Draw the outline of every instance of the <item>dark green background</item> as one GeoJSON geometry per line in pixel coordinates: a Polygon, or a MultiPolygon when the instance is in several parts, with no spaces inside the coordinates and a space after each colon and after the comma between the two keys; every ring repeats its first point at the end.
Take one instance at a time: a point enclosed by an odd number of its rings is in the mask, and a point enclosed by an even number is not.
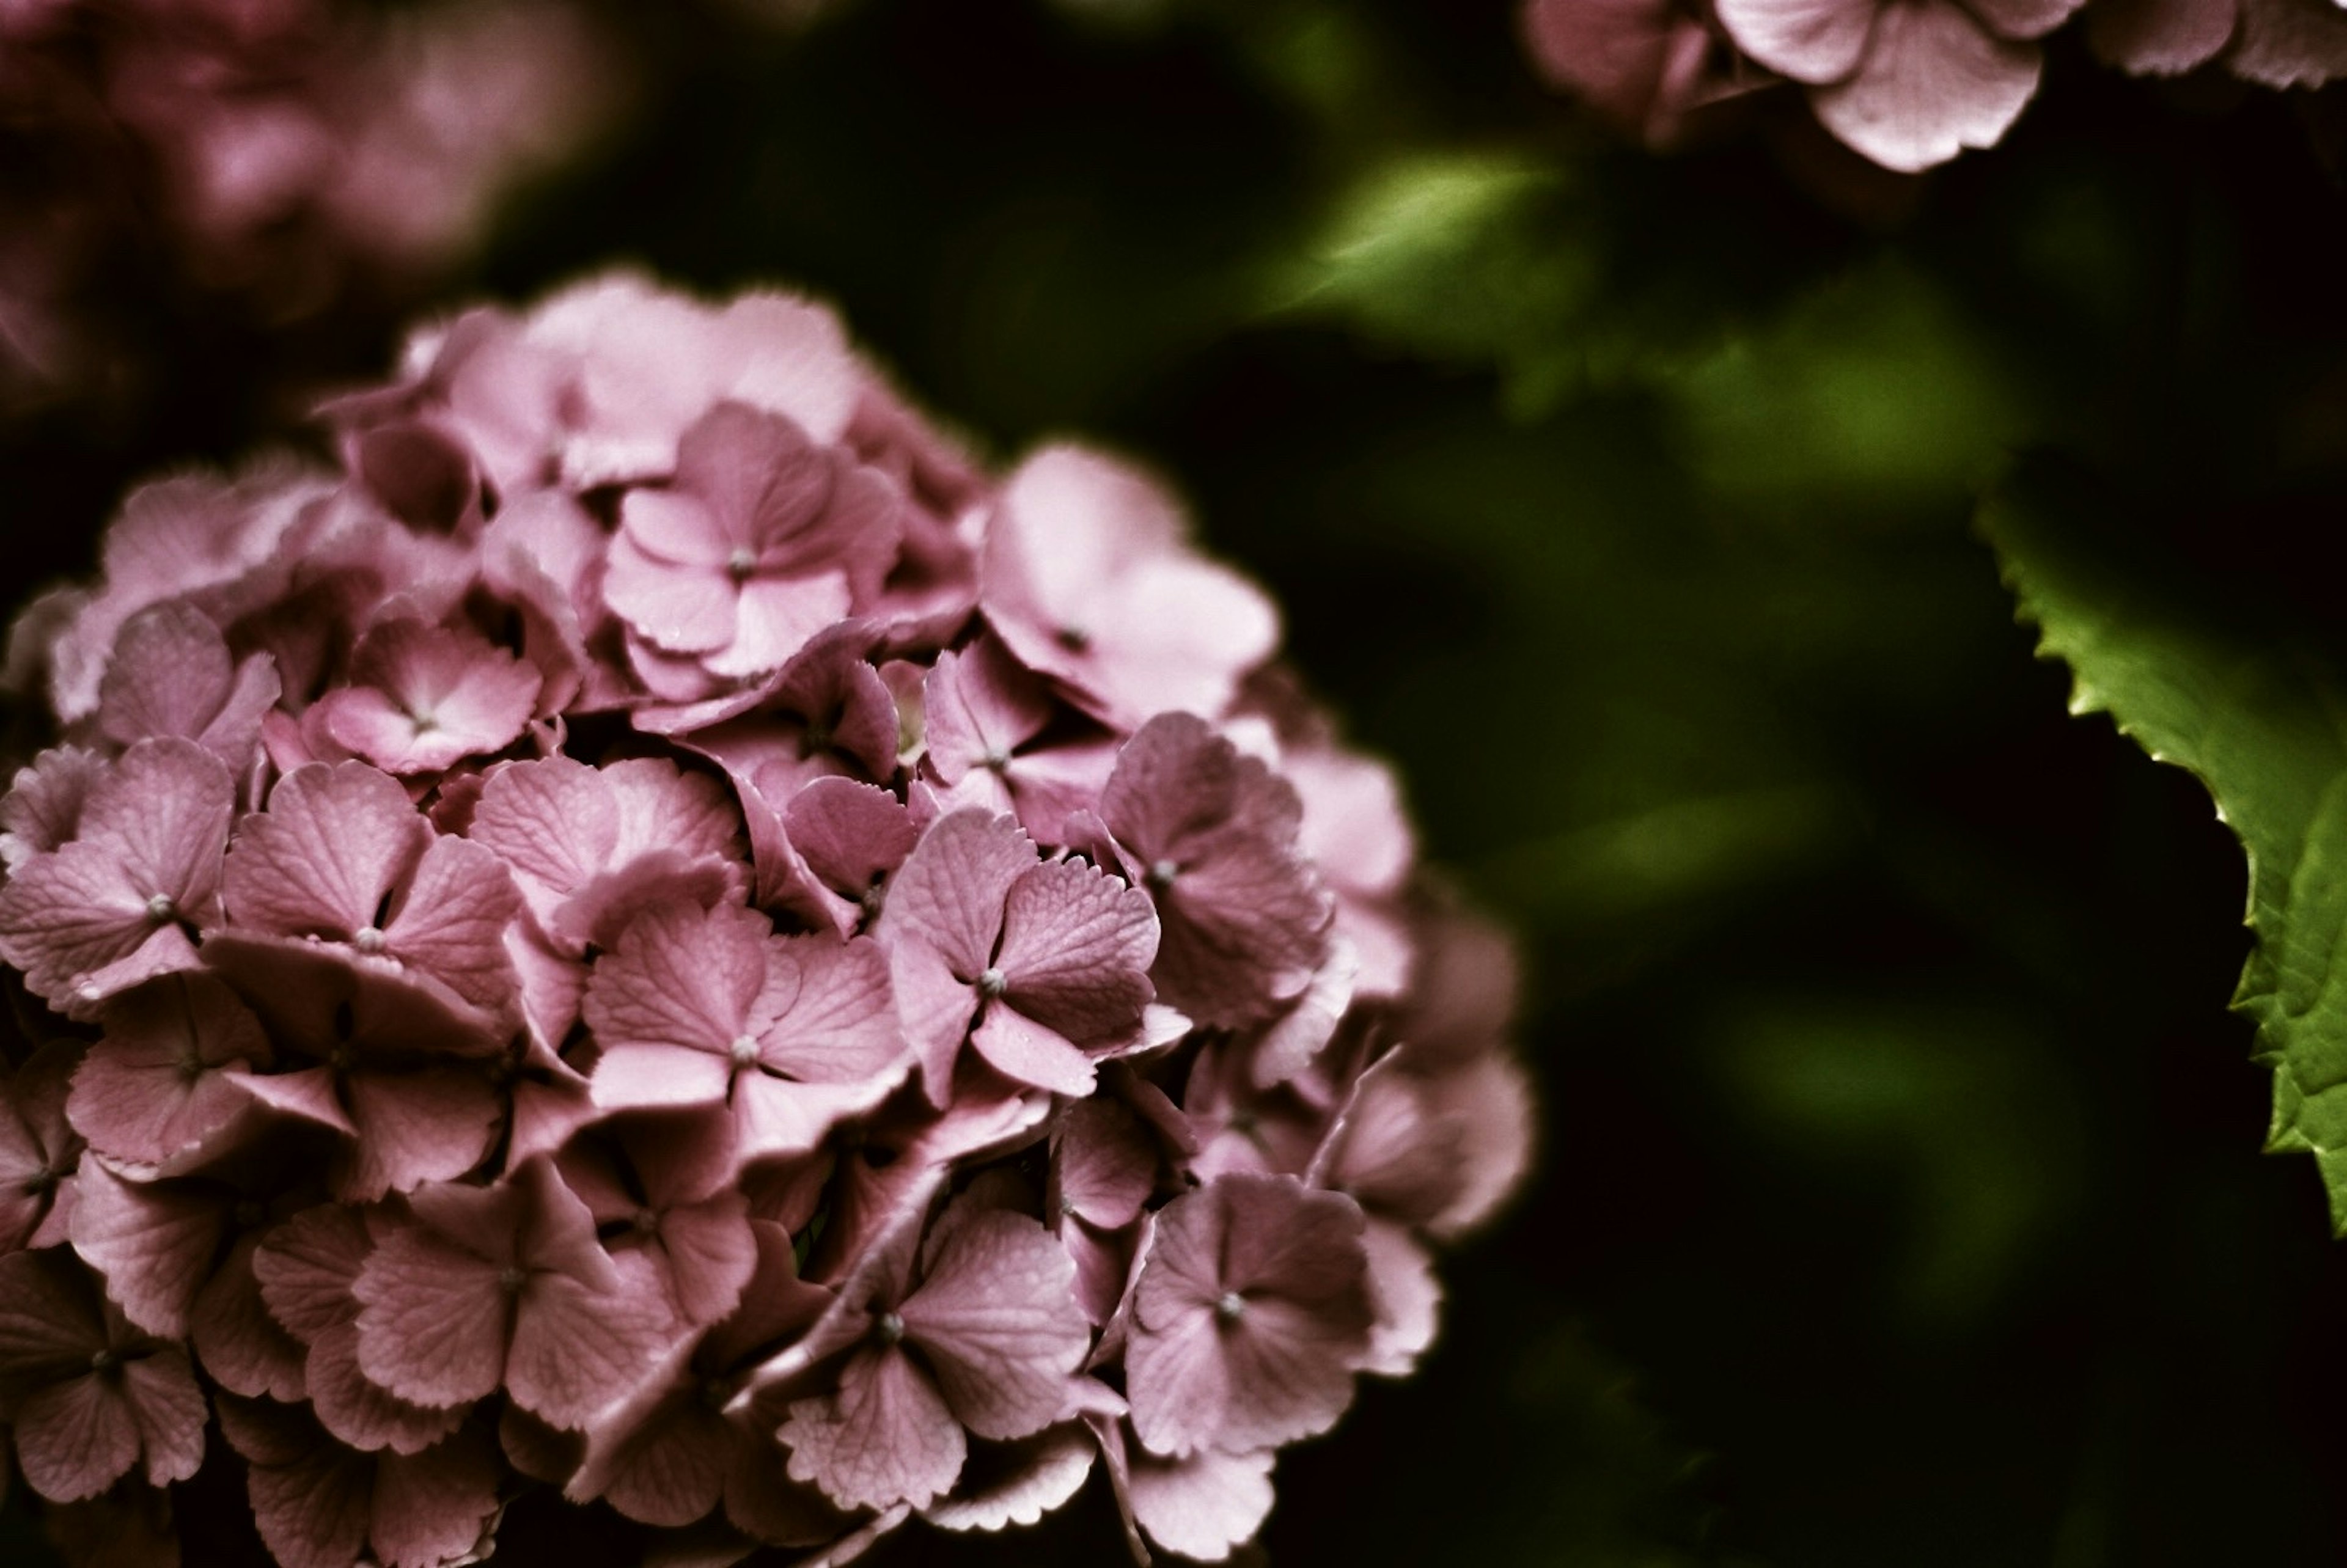
{"type": "MultiPolygon", "coordinates": [[[[2324,1565],[2347,1554],[2347,1275],[2310,1166],[2260,1156],[2267,1087],[2224,1003],[2245,951],[2240,858],[2197,786],[2065,711],[2066,677],[2037,661],[1969,521],[1976,494],[2014,451],[2054,446],[2126,494],[2176,575],[2325,635],[2343,579],[2294,530],[2337,527],[2347,425],[2347,240],[2324,102],[2124,82],[2059,45],[2045,95],[2013,138],[1862,220],[1822,207],[1750,140],[1668,160],[1606,142],[1527,75],[1506,6],[1478,0],[1236,0],[1085,22],[1039,5],[868,0],[800,37],[763,33],[710,10],[613,6],[649,82],[630,128],[595,161],[517,208],[469,291],[522,297],[615,259],[713,290],[779,279],[831,298],[914,397],[1006,458],[1040,437],[1081,432],[1146,458],[1193,498],[1204,534],[1280,597],[1295,661],[1408,780],[1430,853],[1522,934],[1532,989],[1522,1034],[1545,1094],[1541,1165],[1507,1222],[1452,1262],[1445,1340],[1414,1382],[1369,1388],[1338,1434],[1287,1454],[1264,1547],[1282,1564],[2324,1565]]],[[[0,433],[15,588],[87,568],[109,501],[139,471],[244,451],[322,387],[381,373],[392,323],[365,311],[265,337],[198,299],[124,285],[165,372],[103,419],[70,403],[0,433]]],[[[908,1532],[879,1561],[1106,1562],[1122,1547],[1098,1491],[1037,1537],[961,1543],[908,1532]]],[[[585,1563],[626,1536],[522,1512],[501,1561],[585,1563]]]]}

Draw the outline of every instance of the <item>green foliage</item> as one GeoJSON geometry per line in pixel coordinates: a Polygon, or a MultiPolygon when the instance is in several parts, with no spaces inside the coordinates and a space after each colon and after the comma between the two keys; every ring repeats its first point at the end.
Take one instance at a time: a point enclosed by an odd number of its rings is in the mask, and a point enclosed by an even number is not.
{"type": "Polygon", "coordinates": [[[2347,920],[2347,686],[2319,651],[2291,638],[2287,623],[2226,614],[2207,591],[2186,591],[2125,543],[2124,520],[2082,480],[2042,464],[2029,466],[1988,504],[1983,518],[2023,617],[2039,626],[2042,654],[2065,661],[2074,673],[2073,712],[2106,712],[2156,760],[2184,768],[2202,781],[2249,856],[2249,924],[2257,939],[2233,1001],[2257,1026],[2257,1058],[2275,1071],[2269,1150],[2313,1153],[2325,1181],[2334,1230],[2347,1235],[2347,969],[2341,965],[2347,920]]]}

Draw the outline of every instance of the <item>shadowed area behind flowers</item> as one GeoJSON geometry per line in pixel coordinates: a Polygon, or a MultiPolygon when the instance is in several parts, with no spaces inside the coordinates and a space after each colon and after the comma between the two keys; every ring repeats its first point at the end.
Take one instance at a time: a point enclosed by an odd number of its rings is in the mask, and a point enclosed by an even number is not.
{"type": "MultiPolygon", "coordinates": [[[[2322,188],[2278,115],[2232,123],[2176,194],[2147,141],[2164,123],[2134,95],[2038,115],[2018,142],[2043,174],[1962,166],[1891,241],[1825,216],[1746,151],[1670,164],[1585,145],[1522,72],[1502,5],[1364,6],[1361,25],[1305,5],[1108,27],[1046,9],[876,0],[794,38],[685,9],[633,24],[658,88],[635,136],[518,210],[477,286],[522,295],[615,254],[706,289],[781,278],[835,299],[917,399],[1004,450],[1072,430],[1144,456],[1190,496],[1205,536],[1276,590],[1297,664],[1405,775],[1431,853],[1522,934],[1530,987],[1524,1033],[1547,1097],[1541,1170],[1505,1222],[1453,1264],[1443,1344],[1409,1384],[1370,1387],[1339,1431],[1288,1456],[1262,1549],[1278,1563],[1939,1564],[2333,1562],[2346,1541],[2335,1484],[2347,1446],[2324,1419],[2347,1281],[2307,1171],[2256,1154],[2267,1090],[2223,1004],[2243,954],[2239,856],[2190,781],[2152,767],[2102,723],[2074,723],[1968,527],[1968,488],[2008,446],[2053,435],[2213,491],[2265,455],[2228,387],[2305,381],[2274,323],[2181,321],[2172,358],[2129,359],[2179,208],[2220,203],[2194,242],[2243,267],[2296,245],[2309,271],[2339,255],[2330,225],[2291,216],[2322,188]],[[1494,244],[1438,261],[1443,332],[1430,340],[1407,231],[1370,281],[1327,273],[1323,226],[1387,149],[1432,142],[1453,175],[1511,138],[1570,179],[1499,213],[1494,244]],[[2272,188],[2227,183],[2277,146],[2272,188]]],[[[0,436],[18,518],[41,518],[15,586],[85,563],[109,497],[130,472],[241,448],[298,389],[378,372],[388,340],[274,345],[275,385],[246,347],[169,322],[182,374],[140,424],[0,436]]],[[[907,1532],[874,1562],[1109,1562],[1123,1548],[1099,1485],[1040,1532],[993,1540],[907,1532]]],[[[614,1516],[524,1504],[508,1517],[500,1562],[627,1562],[636,1542],[614,1516]]],[[[235,1496],[183,1500],[220,1532],[202,1563],[237,1561],[235,1496]]],[[[0,1559],[40,1561],[16,1512],[0,1559]]]]}

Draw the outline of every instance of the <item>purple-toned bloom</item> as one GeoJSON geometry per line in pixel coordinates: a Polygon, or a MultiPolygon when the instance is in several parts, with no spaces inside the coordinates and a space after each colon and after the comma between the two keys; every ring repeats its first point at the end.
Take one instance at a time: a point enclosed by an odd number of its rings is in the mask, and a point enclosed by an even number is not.
{"type": "Polygon", "coordinates": [[[0,1415],[56,1538],[84,1554],[173,1550],[167,1487],[216,1463],[238,1473],[263,1546],[290,1568],[434,1568],[483,1557],[522,1494],[617,1511],[668,1560],[733,1560],[770,1546],[842,1564],[910,1518],[949,1532],[1032,1524],[1103,1472],[1135,1541],[1213,1561],[1251,1539],[1272,1505],[1276,1449],[1337,1420],[1359,1375],[1407,1371],[1436,1331],[1438,1249],[1491,1213],[1522,1172],[1531,1111],[1505,1041],[1513,977],[1501,947],[1430,895],[1394,778],[1345,744],[1275,664],[1276,616],[1258,589],[1195,552],[1163,492],[1108,457],[1056,447],[997,477],[963,458],[854,355],[827,310],[781,293],[706,304],[621,278],[586,282],[525,314],[477,310],[418,337],[401,381],[329,408],[340,468],[261,465],[233,482],[182,477],[135,493],[106,541],[103,581],[51,594],[18,629],[58,729],[0,800],[0,954],[49,1012],[0,1076],[0,1415]]]}

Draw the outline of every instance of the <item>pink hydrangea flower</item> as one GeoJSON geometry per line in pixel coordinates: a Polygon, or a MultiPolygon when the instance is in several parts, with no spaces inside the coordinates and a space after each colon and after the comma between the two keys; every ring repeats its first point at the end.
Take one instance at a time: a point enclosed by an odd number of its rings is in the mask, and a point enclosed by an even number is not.
{"type": "Polygon", "coordinates": [[[1271,666],[1277,620],[1258,589],[1195,552],[1163,493],[1108,459],[1061,447],[997,477],[962,456],[855,357],[828,312],[783,294],[706,305],[621,278],[585,282],[525,315],[472,312],[415,341],[403,382],[334,405],[339,470],[259,465],[240,481],[166,480],[126,502],[96,588],[54,593],[19,626],[59,733],[0,800],[0,954],[52,1014],[0,1078],[0,1408],[55,1535],[89,1552],[206,1553],[197,1512],[175,1522],[163,1487],[216,1463],[240,1471],[261,1542],[281,1565],[431,1565],[487,1555],[509,1501],[610,1505],[673,1557],[786,1547],[842,1564],[911,1517],[951,1532],[1031,1524],[1104,1472],[1135,1540],[1208,1560],[1239,1550],[1269,1511],[1276,1448],[1334,1422],[1359,1374],[1407,1370],[1436,1329],[1438,1249],[1491,1212],[1522,1172],[1532,1129],[1522,1075],[1504,1051],[1513,972],[1495,938],[1429,894],[1398,789],[1271,666]],[[208,1400],[227,1445],[203,1447],[208,1400]]]}

